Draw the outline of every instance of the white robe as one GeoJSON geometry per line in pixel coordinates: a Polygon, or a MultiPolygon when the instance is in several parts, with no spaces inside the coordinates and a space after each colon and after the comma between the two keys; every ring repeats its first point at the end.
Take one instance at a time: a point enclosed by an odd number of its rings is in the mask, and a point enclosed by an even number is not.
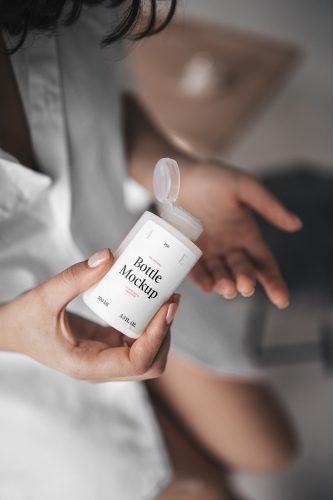
{"type": "MultiPolygon", "coordinates": [[[[110,27],[111,9],[86,7],[79,21],[70,28],[60,28],[55,36],[30,35],[23,48],[12,56],[13,66],[32,135],[33,146],[41,173],[26,168],[0,150],[0,302],[9,300],[98,249],[108,246],[113,250],[134,223],[134,218],[126,209],[123,197],[123,184],[126,176],[121,125],[120,70],[122,55],[119,43],[101,51],[98,42],[110,27]]],[[[0,353],[0,498],[14,500],[32,499],[37,500],[152,500],[171,478],[170,466],[161,435],[143,384],[120,382],[95,385],[73,380],[18,354],[0,353]]],[[[252,371],[252,366],[241,346],[246,310],[235,303],[224,306],[221,297],[205,295],[188,282],[182,286],[183,299],[181,309],[173,328],[174,347],[203,363],[224,373],[245,374],[252,371]]],[[[78,298],[71,306],[73,310],[89,317],[93,316],[78,298]]]]}

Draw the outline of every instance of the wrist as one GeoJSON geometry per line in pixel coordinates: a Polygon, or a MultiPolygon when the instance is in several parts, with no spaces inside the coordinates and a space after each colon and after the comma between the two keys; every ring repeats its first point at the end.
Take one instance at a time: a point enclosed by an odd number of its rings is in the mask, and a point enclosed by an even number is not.
{"type": "Polygon", "coordinates": [[[181,174],[181,188],[178,203],[186,209],[191,210],[195,216],[196,206],[199,199],[209,201],[213,193],[216,193],[217,187],[224,196],[231,193],[231,189],[235,184],[239,170],[216,159],[199,160],[192,158],[183,163],[180,160],[181,174]]]}
{"type": "Polygon", "coordinates": [[[181,186],[177,204],[187,210],[191,211],[195,215],[196,215],[193,210],[196,204],[196,200],[205,188],[207,184],[207,176],[212,164],[209,161],[205,162],[186,156],[176,156],[175,158],[180,167],[181,181],[181,186]]]}

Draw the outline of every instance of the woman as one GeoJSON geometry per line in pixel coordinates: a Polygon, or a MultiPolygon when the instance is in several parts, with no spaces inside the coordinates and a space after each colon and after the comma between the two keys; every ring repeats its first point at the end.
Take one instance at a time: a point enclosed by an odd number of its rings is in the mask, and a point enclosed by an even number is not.
{"type": "Polygon", "coordinates": [[[163,28],[172,17],[176,2],[170,2],[168,12],[158,12],[157,2],[150,2],[150,11],[141,13],[141,1],[45,0],[41,2],[2,0],[0,11],[3,44],[0,57],[0,193],[1,267],[0,350],[26,354],[32,359],[1,353],[2,391],[0,478],[1,497],[21,495],[47,499],[68,493],[68,498],[111,498],[137,500],[144,498],[231,498],[220,477],[220,466],[252,470],[276,469],[289,461],[295,451],[294,438],[286,417],[245,356],[221,330],[221,297],[252,296],[257,279],[277,308],[288,306],[288,292],[274,259],[263,240],[249,209],[253,209],[282,230],[297,231],[302,223],[250,176],[214,161],[201,162],[178,151],[157,131],[132,97],[121,106],[120,44],[115,42],[130,33],[135,39],[163,28]],[[200,243],[205,255],[191,275],[196,286],[184,284],[182,304],[174,328],[175,350],[171,352],[165,374],[149,384],[150,400],[142,384],[83,385],[82,381],[141,380],[158,377],[164,371],[169,347],[169,329],[180,299],[176,294],[160,310],[140,339],[130,345],[114,330],[97,325],[77,297],[105,274],[112,264],[110,250],[94,251],[108,244],[114,249],[134,221],[124,206],[122,190],[127,174],[150,190],[153,165],[162,156],[176,157],[182,168],[182,205],[201,219],[206,229],[200,243]],[[74,380],[46,368],[33,360],[71,376],[74,380]],[[167,440],[164,447],[156,416],[167,440]],[[217,355],[212,346],[218,343],[222,346],[217,355]],[[71,314],[64,310],[70,301],[71,314]],[[81,262],[62,271],[76,260],[81,262]],[[225,351],[230,359],[218,356],[225,351]],[[100,50],[100,40],[107,48],[100,50]],[[86,262],[83,257],[94,253],[86,262]]]}

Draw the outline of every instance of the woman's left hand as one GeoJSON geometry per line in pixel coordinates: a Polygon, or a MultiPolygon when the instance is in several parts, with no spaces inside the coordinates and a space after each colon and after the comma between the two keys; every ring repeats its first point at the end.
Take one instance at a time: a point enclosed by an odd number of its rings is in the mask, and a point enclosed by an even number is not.
{"type": "Polygon", "coordinates": [[[199,218],[204,226],[204,233],[197,242],[203,251],[203,256],[191,273],[192,280],[204,290],[209,292],[214,290],[229,299],[234,298],[238,292],[245,297],[253,295],[257,280],[261,283],[272,303],[279,308],[286,308],[290,302],[288,289],[282,277],[275,259],[263,238],[251,211],[254,211],[281,230],[292,232],[301,229],[302,223],[298,217],[289,211],[257,180],[251,175],[215,162],[194,164],[182,183],[181,205],[199,218]]]}

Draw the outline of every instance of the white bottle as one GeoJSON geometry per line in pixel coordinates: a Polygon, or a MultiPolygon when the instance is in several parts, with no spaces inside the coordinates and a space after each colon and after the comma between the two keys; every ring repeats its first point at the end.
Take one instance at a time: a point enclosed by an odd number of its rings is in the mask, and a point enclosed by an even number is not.
{"type": "Polygon", "coordinates": [[[83,300],[90,309],[111,326],[129,337],[138,338],[163,303],[168,300],[201,256],[203,252],[190,240],[196,240],[203,231],[201,223],[194,217],[183,209],[173,204],[178,197],[180,186],[180,173],[176,161],[166,158],[158,162],[154,171],[154,195],[162,205],[161,218],[146,210],[115,252],[115,261],[109,272],[95,285],[83,294],[83,300]]]}

